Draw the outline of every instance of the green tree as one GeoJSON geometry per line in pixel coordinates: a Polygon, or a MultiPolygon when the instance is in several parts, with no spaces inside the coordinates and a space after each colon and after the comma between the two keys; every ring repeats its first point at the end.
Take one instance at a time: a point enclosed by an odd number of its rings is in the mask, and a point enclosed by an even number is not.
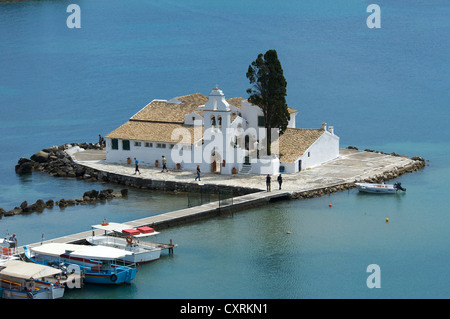
{"type": "Polygon", "coordinates": [[[266,138],[267,155],[271,155],[271,128],[278,128],[280,136],[286,130],[290,117],[286,101],[286,89],[287,83],[284,77],[282,68],[276,50],[268,50],[264,55],[260,53],[255,61],[250,64],[246,75],[250,82],[251,86],[247,91],[249,95],[248,99],[250,103],[261,108],[264,116],[264,122],[267,133],[266,138]]]}

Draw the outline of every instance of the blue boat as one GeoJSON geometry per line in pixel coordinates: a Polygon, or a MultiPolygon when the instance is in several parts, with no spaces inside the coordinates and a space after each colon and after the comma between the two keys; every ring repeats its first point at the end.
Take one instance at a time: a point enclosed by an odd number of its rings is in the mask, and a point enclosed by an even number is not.
{"type": "Polygon", "coordinates": [[[73,270],[78,268],[84,275],[84,282],[96,284],[130,284],[136,275],[137,269],[135,264],[126,263],[118,260],[123,258],[128,252],[111,247],[69,244],[55,243],[50,243],[30,248],[24,246],[25,255],[29,260],[40,264],[61,267],[65,267],[73,270]]]}

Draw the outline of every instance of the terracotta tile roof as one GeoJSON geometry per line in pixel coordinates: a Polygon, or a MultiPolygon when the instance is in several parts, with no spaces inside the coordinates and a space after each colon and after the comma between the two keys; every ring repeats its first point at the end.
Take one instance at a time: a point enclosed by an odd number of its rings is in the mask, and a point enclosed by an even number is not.
{"type": "Polygon", "coordinates": [[[241,108],[241,101],[243,101],[248,102],[248,101],[240,97],[237,97],[233,98],[226,99],[226,100],[229,104],[239,108],[241,108]]]}
{"type": "Polygon", "coordinates": [[[131,118],[131,120],[150,121],[154,122],[177,123],[184,124],[185,115],[195,112],[202,116],[203,116],[203,111],[198,111],[198,106],[202,104],[192,103],[169,103],[165,101],[154,100],[131,118]]]}
{"type": "Polygon", "coordinates": [[[279,138],[279,144],[280,162],[284,162],[286,163],[293,162],[303,155],[306,150],[322,135],[325,131],[321,129],[305,129],[287,128],[285,132],[279,138]]]}
{"type": "MultiPolygon", "coordinates": [[[[129,121],[124,124],[106,136],[106,138],[110,138],[125,139],[143,141],[161,142],[170,143],[179,143],[183,137],[176,135],[174,140],[172,140],[172,133],[178,129],[183,135],[183,131],[190,134],[186,136],[185,142],[192,144],[194,143],[194,125],[186,125],[174,123],[161,123],[155,122],[133,121],[129,121]]],[[[203,135],[203,128],[202,126],[196,134],[199,135],[199,139],[201,139],[203,135]]]]}
{"type": "Polygon", "coordinates": [[[186,95],[184,96],[176,97],[176,99],[188,104],[196,104],[197,106],[205,104],[208,100],[209,98],[205,96],[200,93],[195,93],[193,94],[186,95]]]}
{"type": "MultiPolygon", "coordinates": [[[[199,106],[205,104],[209,98],[199,93],[176,97],[169,101],[161,100],[154,100],[144,107],[137,113],[131,117],[129,121],[105,136],[111,138],[126,139],[143,141],[168,142],[175,143],[179,141],[172,141],[171,138],[172,131],[177,128],[185,128],[191,131],[193,136],[193,126],[183,124],[185,120],[186,115],[194,112],[203,116],[203,110],[199,110],[199,106]]],[[[228,103],[237,107],[241,108],[241,101],[248,101],[240,97],[227,99],[228,103]]],[[[298,111],[289,108],[290,113],[298,111]]],[[[236,114],[231,119],[233,120],[236,118],[236,114]]]]}
{"type": "MultiPolygon", "coordinates": [[[[248,100],[241,97],[238,97],[234,98],[226,99],[226,101],[230,104],[239,108],[241,108],[241,102],[243,101],[249,103],[248,100]]],[[[288,107],[289,114],[290,113],[294,113],[298,112],[298,111],[292,108],[288,107]]]]}

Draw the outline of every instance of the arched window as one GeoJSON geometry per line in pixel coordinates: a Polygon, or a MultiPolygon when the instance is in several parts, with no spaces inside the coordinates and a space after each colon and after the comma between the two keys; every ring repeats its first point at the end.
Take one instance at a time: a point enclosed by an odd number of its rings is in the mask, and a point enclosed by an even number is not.
{"type": "Polygon", "coordinates": [[[221,127],[222,125],[222,118],[220,115],[218,118],[218,126],[221,127]]]}
{"type": "Polygon", "coordinates": [[[211,118],[211,126],[214,127],[216,126],[216,120],[214,114],[211,118]]]}

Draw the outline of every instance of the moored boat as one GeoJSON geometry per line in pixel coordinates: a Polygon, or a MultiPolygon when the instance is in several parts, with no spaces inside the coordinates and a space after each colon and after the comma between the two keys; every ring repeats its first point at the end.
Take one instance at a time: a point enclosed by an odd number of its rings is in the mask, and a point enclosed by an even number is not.
{"type": "Polygon", "coordinates": [[[122,262],[118,260],[131,253],[111,247],[55,243],[50,243],[30,248],[24,247],[27,258],[35,262],[46,265],[51,264],[57,264],[74,265],[78,267],[84,272],[84,283],[107,284],[130,284],[134,278],[137,270],[134,264],[122,262]]]}
{"type": "Polygon", "coordinates": [[[123,259],[126,261],[139,264],[156,260],[160,258],[161,250],[157,243],[146,241],[147,238],[151,238],[158,234],[153,228],[147,227],[139,227],[135,229],[126,224],[114,223],[103,223],[99,225],[93,225],[92,228],[95,229],[104,230],[104,235],[96,236],[90,236],[86,238],[87,242],[93,245],[98,245],[117,248],[125,251],[131,253],[124,256],[123,259]]]}
{"type": "Polygon", "coordinates": [[[373,193],[388,194],[393,194],[397,193],[400,189],[402,191],[406,191],[407,190],[400,185],[402,184],[398,182],[394,184],[388,184],[380,183],[382,184],[368,183],[355,183],[357,189],[361,192],[373,193]]]}
{"type": "Polygon", "coordinates": [[[0,264],[0,291],[2,291],[1,297],[7,299],[55,299],[63,297],[65,288],[60,279],[62,272],[61,270],[46,266],[22,261],[20,260],[9,260],[0,264]]]}

